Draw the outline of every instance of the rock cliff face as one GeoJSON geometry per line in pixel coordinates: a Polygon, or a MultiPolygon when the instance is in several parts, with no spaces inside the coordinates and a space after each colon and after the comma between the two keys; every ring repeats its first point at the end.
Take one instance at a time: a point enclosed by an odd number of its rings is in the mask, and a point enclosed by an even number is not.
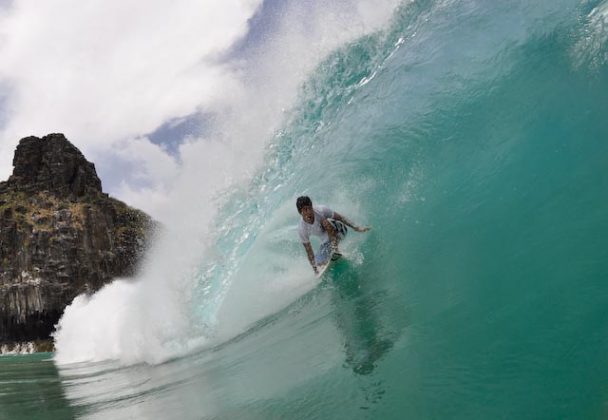
{"type": "Polygon", "coordinates": [[[31,137],[23,138],[17,147],[13,162],[14,170],[8,181],[0,183],[0,344],[13,343],[48,339],[64,309],[77,294],[94,292],[114,278],[133,275],[139,261],[153,234],[155,223],[146,214],[104,194],[93,164],[87,161],[80,151],[61,134],[52,134],[42,138],[31,137]]]}

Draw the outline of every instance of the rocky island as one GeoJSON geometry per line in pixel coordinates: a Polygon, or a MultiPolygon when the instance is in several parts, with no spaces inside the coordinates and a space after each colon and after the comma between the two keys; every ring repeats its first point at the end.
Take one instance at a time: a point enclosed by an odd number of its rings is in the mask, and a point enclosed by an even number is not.
{"type": "Polygon", "coordinates": [[[144,251],[151,241],[156,224],[149,216],[104,193],[93,163],[87,161],[81,152],[61,134],[51,134],[41,138],[29,137],[22,139],[16,149],[13,162],[14,170],[8,181],[0,182],[0,347],[5,352],[27,344],[30,350],[47,351],[52,349],[51,334],[65,307],[79,294],[94,292],[116,277],[130,276],[135,273],[144,251]]]}

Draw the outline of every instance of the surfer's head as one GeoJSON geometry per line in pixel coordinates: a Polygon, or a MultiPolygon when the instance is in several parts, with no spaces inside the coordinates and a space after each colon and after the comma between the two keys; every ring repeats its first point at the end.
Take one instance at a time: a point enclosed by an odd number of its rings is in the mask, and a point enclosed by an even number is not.
{"type": "Polygon", "coordinates": [[[307,206],[312,207],[312,203],[311,199],[307,196],[301,196],[297,198],[296,205],[298,212],[301,214],[303,208],[307,206]]]}
{"type": "Polygon", "coordinates": [[[297,198],[296,205],[298,211],[302,216],[304,220],[308,223],[314,222],[314,215],[312,203],[311,199],[307,196],[301,196],[297,198]]]}

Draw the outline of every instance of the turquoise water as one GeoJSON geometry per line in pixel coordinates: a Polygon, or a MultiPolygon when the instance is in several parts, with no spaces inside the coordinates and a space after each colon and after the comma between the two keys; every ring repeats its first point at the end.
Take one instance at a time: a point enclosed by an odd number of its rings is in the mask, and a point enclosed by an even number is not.
{"type": "Polygon", "coordinates": [[[347,44],[330,55],[301,87],[299,103],[267,150],[266,162],[249,186],[231,192],[219,215],[225,222],[217,232],[216,247],[224,262],[209,269],[205,260],[193,311],[211,326],[210,306],[221,320],[245,317],[266,304],[255,283],[270,278],[275,285],[292,278],[291,261],[306,270],[304,252],[297,240],[294,198],[302,192],[373,228],[369,234],[352,234],[343,246],[348,257],[334,266],[321,284],[296,292],[283,308],[272,311],[229,340],[155,366],[144,364],[127,367],[111,362],[56,367],[47,355],[0,358],[0,418],[88,418],[213,418],[217,419],[326,418],[604,418],[608,413],[608,286],[608,195],[608,2],[563,0],[528,2],[422,1],[401,6],[385,30],[347,44]]]}

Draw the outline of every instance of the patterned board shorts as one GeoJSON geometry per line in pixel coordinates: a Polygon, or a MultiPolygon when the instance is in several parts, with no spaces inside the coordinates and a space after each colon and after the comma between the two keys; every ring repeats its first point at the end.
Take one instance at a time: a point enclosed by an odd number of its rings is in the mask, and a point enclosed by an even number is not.
{"type": "MultiPolygon", "coordinates": [[[[319,249],[315,256],[315,260],[316,264],[325,264],[329,259],[331,255],[331,241],[328,240],[320,245],[319,249]]],[[[332,219],[327,219],[332,225],[336,230],[338,234],[338,243],[346,236],[348,230],[346,226],[342,222],[332,219]]]]}

